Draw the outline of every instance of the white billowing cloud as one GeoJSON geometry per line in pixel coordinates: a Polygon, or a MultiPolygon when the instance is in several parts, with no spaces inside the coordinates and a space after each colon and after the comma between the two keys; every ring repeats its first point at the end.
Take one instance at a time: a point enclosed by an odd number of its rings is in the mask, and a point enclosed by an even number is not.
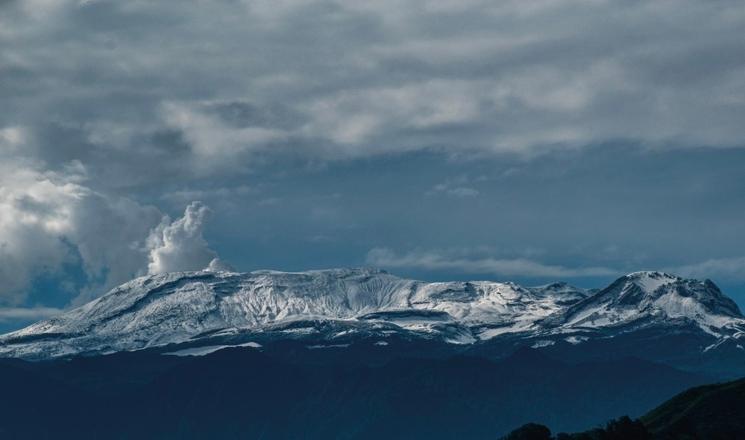
{"type": "Polygon", "coordinates": [[[201,269],[226,270],[227,266],[218,260],[212,261],[216,256],[208,247],[201,233],[202,224],[207,208],[199,204],[190,205],[183,219],[169,223],[158,208],[142,204],[130,198],[99,191],[91,187],[87,166],[76,160],[61,164],[52,172],[48,164],[19,153],[37,147],[25,126],[8,126],[0,129],[0,308],[16,307],[25,304],[38,279],[53,279],[60,292],[67,294],[73,306],[102,295],[110,288],[151,271],[201,269]]]}
{"type": "Polygon", "coordinates": [[[549,265],[524,258],[509,259],[505,258],[467,258],[449,255],[437,252],[412,252],[404,254],[398,254],[388,248],[374,248],[367,254],[367,263],[376,266],[387,268],[409,268],[429,270],[447,270],[478,274],[488,274],[500,276],[543,277],[561,278],[568,277],[588,277],[617,275],[619,271],[603,267],[588,267],[574,268],[555,265],[549,265]]]}
{"type": "Polygon", "coordinates": [[[203,228],[209,209],[200,202],[193,202],[185,208],[184,216],[171,222],[169,218],[164,218],[160,225],[153,230],[148,239],[149,256],[148,273],[154,274],[177,271],[191,271],[207,269],[212,270],[225,270],[229,268],[217,258],[217,253],[211,249],[203,236],[203,228]]]}
{"type": "Polygon", "coordinates": [[[162,215],[158,209],[140,204],[127,198],[106,195],[95,191],[85,185],[85,168],[78,162],[73,162],[58,172],[45,171],[32,164],[13,160],[9,157],[0,157],[0,272],[0,303],[19,304],[26,298],[34,280],[41,275],[60,276],[71,266],[81,265],[87,279],[82,282],[86,286],[82,292],[70,292],[71,296],[78,295],[78,301],[99,295],[108,288],[132,278],[142,269],[146,260],[144,240],[150,230],[157,224],[162,215]]]}
{"type": "Polygon", "coordinates": [[[218,117],[205,112],[199,108],[212,103],[206,102],[195,105],[182,102],[167,102],[162,105],[161,116],[166,126],[181,132],[189,144],[194,157],[193,167],[204,172],[227,165],[222,161],[230,161],[236,156],[242,153],[257,151],[264,149],[273,142],[284,139],[288,135],[281,130],[258,126],[234,127],[224,122],[218,117]]]}
{"type": "Polygon", "coordinates": [[[377,87],[341,92],[331,96],[326,96],[311,103],[305,110],[310,117],[310,122],[302,129],[305,134],[328,139],[342,146],[348,154],[368,154],[387,150],[420,149],[428,145],[383,145],[369,146],[372,150],[360,149],[365,142],[374,138],[382,133],[410,130],[426,130],[451,124],[467,123],[478,117],[480,96],[477,90],[479,83],[456,80],[433,80],[422,83],[404,84],[393,87],[377,87]]]}

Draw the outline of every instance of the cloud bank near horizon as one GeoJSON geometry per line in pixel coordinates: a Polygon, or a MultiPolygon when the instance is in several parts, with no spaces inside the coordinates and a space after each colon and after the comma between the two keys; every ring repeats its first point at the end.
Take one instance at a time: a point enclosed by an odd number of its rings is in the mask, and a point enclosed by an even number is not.
{"type": "Polygon", "coordinates": [[[513,276],[543,278],[565,279],[571,277],[602,277],[620,275],[620,271],[603,267],[585,267],[573,268],[556,265],[546,264],[527,258],[498,258],[488,257],[476,258],[468,256],[458,256],[436,251],[416,251],[404,254],[398,254],[387,248],[374,248],[367,255],[367,263],[376,266],[387,268],[412,268],[433,271],[443,270],[456,271],[472,274],[486,274],[501,277],[509,277],[513,276]]]}

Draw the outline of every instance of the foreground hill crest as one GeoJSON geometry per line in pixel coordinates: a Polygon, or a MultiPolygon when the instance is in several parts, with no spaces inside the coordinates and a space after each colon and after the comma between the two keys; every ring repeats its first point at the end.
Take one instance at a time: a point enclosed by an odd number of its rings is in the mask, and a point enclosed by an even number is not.
{"type": "Polygon", "coordinates": [[[199,345],[217,343],[244,344],[249,340],[304,339],[331,343],[356,338],[367,338],[382,342],[393,335],[407,339],[435,340],[450,344],[473,345],[492,343],[496,340],[520,340],[532,346],[550,346],[560,341],[576,345],[597,337],[608,338],[618,333],[655,328],[678,329],[701,332],[708,338],[700,350],[709,350],[729,341],[737,346],[745,328],[745,320],[734,302],[728,298],[710,281],[690,280],[659,272],[636,272],[620,278],[604,289],[594,292],[560,283],[536,287],[524,287],[508,282],[475,281],[467,282],[425,282],[400,278],[378,269],[363,268],[294,272],[260,271],[248,273],[202,271],[170,273],[138,278],[116,288],[94,301],[56,317],[0,337],[0,355],[32,359],[133,350],[177,344],[199,345]]]}

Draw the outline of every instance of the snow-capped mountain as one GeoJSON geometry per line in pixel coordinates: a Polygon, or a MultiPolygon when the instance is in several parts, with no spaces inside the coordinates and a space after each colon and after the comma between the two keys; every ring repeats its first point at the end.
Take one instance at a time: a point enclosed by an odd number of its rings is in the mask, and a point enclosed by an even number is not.
{"type": "Polygon", "coordinates": [[[709,280],[702,281],[682,278],[661,272],[636,272],[620,278],[604,289],[571,305],[565,310],[552,316],[543,323],[548,326],[569,329],[621,328],[634,325],[645,326],[651,323],[668,322],[679,320],[687,321],[714,335],[737,333],[743,324],[743,316],[734,301],[724,295],[714,283],[709,280]]]}
{"type": "Polygon", "coordinates": [[[81,353],[131,350],[193,340],[196,336],[280,329],[289,335],[302,334],[303,323],[330,321],[346,331],[363,328],[369,331],[393,332],[403,330],[424,335],[441,334],[449,342],[472,343],[481,335],[487,337],[502,333],[529,330],[538,321],[585,297],[584,290],[560,284],[527,289],[512,283],[480,282],[450,282],[428,283],[400,278],[375,269],[338,269],[293,273],[262,271],[247,273],[215,272],[208,271],[172,273],[139,278],[116,288],[100,298],[58,317],[32,325],[19,331],[0,337],[0,353],[13,356],[32,357],[56,356],[81,353]]]}
{"type": "Polygon", "coordinates": [[[552,339],[561,338],[574,344],[588,338],[588,332],[603,332],[603,338],[616,329],[642,328],[653,323],[674,326],[695,324],[714,342],[740,338],[745,321],[736,305],[710,281],[688,280],[657,272],[639,272],[622,277],[606,288],[594,293],[562,283],[526,288],[516,284],[484,281],[431,283],[400,278],[376,269],[336,269],[292,273],[271,271],[244,273],[203,271],[171,273],[139,278],[119,286],[98,299],[62,315],[0,337],[0,355],[36,359],[83,354],[95,354],[181,344],[191,350],[209,351],[226,345],[259,346],[268,339],[297,339],[334,344],[359,337],[377,338],[379,345],[392,335],[415,339],[437,340],[462,346],[483,344],[507,338],[531,340],[548,339],[537,344],[553,344],[552,339]]]}

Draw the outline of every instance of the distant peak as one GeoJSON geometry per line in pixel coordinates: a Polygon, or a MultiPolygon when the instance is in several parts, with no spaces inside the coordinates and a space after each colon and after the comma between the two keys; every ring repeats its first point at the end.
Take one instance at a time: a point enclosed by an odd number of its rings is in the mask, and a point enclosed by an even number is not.
{"type": "Polygon", "coordinates": [[[579,295],[583,296],[587,295],[587,290],[582,288],[577,287],[562,281],[529,288],[533,293],[542,294],[552,294],[554,295],[559,294],[571,296],[575,295],[579,295]]]}
{"type": "Polygon", "coordinates": [[[620,279],[633,283],[647,293],[652,293],[661,287],[666,285],[675,283],[683,280],[682,278],[675,275],[657,271],[639,271],[628,274],[620,279]]]}
{"type": "Polygon", "coordinates": [[[663,272],[657,271],[637,271],[628,274],[625,278],[636,279],[650,278],[655,279],[664,279],[677,280],[682,279],[675,275],[663,272]]]}
{"type": "Polygon", "coordinates": [[[572,286],[566,282],[562,281],[559,281],[537,287],[539,288],[551,290],[560,290],[573,289],[578,290],[576,287],[572,286]]]}

